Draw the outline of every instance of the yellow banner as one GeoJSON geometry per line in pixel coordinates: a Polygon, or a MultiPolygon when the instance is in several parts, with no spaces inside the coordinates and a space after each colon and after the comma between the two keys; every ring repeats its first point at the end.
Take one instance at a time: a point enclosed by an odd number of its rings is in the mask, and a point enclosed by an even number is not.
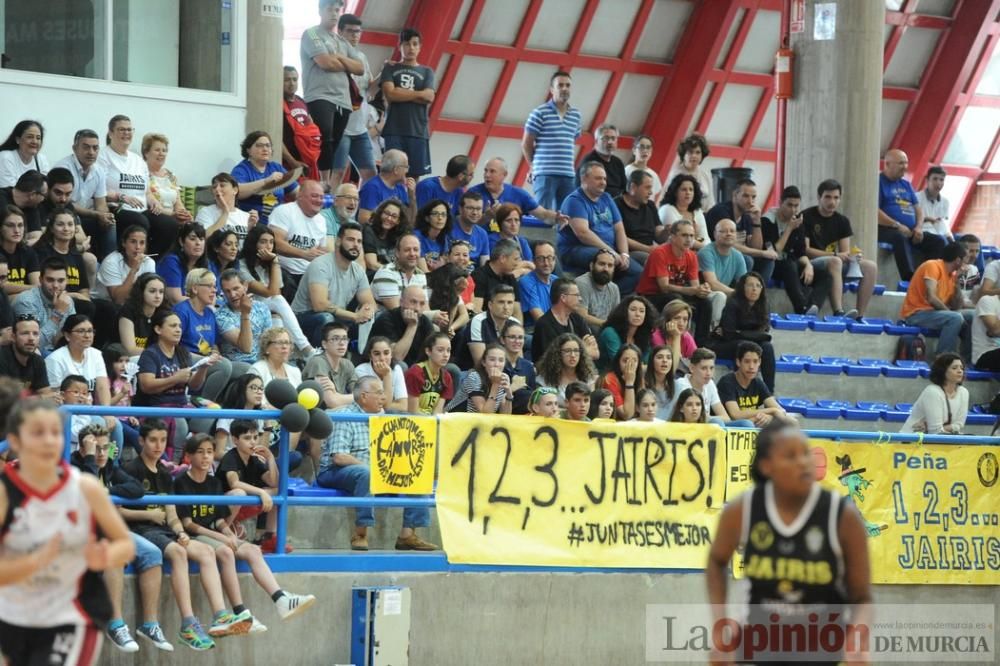
{"type": "Polygon", "coordinates": [[[371,470],[370,475],[370,489],[372,494],[432,494],[435,468],[437,430],[437,420],[431,417],[372,416],[369,421],[371,470]]]}
{"type": "MultiPolygon", "coordinates": [[[[822,485],[850,496],[862,515],[868,535],[873,582],[889,584],[963,584],[994,585],[1000,583],[1000,530],[997,510],[1000,505],[999,466],[995,447],[940,445],[889,444],[854,442],[844,443],[821,439],[810,439],[818,479],[822,485]]],[[[755,431],[729,431],[727,446],[727,500],[752,486],[748,473],[756,441],[755,431]]]]}
{"type": "Polygon", "coordinates": [[[704,568],[725,492],[725,430],[709,425],[574,422],[532,417],[498,417],[473,414],[451,414],[440,419],[442,449],[436,507],[448,561],[461,563],[640,568],[704,568]]]}

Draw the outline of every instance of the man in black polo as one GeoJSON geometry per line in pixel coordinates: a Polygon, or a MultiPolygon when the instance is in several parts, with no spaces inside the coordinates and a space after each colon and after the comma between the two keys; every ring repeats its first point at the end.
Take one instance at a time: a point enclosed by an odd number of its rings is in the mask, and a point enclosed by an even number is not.
{"type": "Polygon", "coordinates": [[[384,312],[377,317],[372,327],[371,336],[384,336],[393,342],[393,358],[410,366],[419,361],[423,351],[423,345],[428,336],[434,331],[434,326],[430,319],[424,316],[427,306],[427,297],[423,287],[410,285],[402,290],[399,307],[384,312]]]}
{"type": "Polygon", "coordinates": [[[32,315],[19,315],[13,325],[13,344],[0,347],[0,375],[10,377],[21,382],[25,390],[37,395],[50,393],[50,388],[45,363],[41,356],[37,353],[40,336],[40,324],[32,315]]]}

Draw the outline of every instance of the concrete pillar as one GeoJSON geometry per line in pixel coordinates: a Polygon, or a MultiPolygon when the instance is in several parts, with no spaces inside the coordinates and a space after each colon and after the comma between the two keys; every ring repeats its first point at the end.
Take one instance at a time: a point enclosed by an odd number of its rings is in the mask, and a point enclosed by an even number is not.
{"type": "Polygon", "coordinates": [[[877,1],[839,0],[836,4],[836,27],[834,39],[814,40],[815,9],[818,0],[806,0],[805,31],[791,35],[791,47],[794,51],[794,96],[787,104],[785,171],[785,185],[798,185],[803,194],[803,206],[813,205],[816,198],[816,187],[823,179],[834,178],[844,186],[841,212],[851,219],[855,243],[868,258],[876,259],[877,239],[877,193],[881,129],[884,3],[877,1]]]}
{"type": "Polygon", "coordinates": [[[272,160],[281,162],[282,120],[283,57],[282,53],[283,25],[282,18],[268,15],[271,11],[264,11],[266,4],[270,8],[281,4],[271,0],[247,0],[247,94],[246,131],[265,130],[271,135],[274,146],[272,160]]]}

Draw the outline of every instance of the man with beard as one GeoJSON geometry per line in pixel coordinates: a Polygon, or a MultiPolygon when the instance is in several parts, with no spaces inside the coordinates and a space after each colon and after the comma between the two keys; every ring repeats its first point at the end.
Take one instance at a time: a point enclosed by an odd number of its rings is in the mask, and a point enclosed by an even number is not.
{"type": "Polygon", "coordinates": [[[356,185],[352,183],[343,183],[336,188],[333,206],[329,208],[324,208],[321,214],[326,221],[328,237],[336,237],[340,226],[349,222],[357,222],[356,216],[358,211],[359,193],[356,185]]]}
{"type": "Polygon", "coordinates": [[[362,229],[359,224],[351,222],[341,226],[338,231],[335,252],[325,254],[310,263],[299,285],[291,305],[303,329],[313,346],[319,346],[321,330],[325,324],[338,320],[354,326],[358,332],[358,348],[364,348],[376,309],[375,301],[364,270],[356,260],[362,250],[362,229]],[[353,311],[346,308],[353,300],[357,300],[357,308],[353,311]]]}
{"type": "Polygon", "coordinates": [[[39,347],[43,356],[47,355],[54,350],[56,343],[62,335],[62,326],[66,319],[76,313],[74,302],[66,290],[67,278],[67,269],[65,261],[58,257],[50,257],[42,263],[40,285],[21,293],[14,305],[15,319],[25,315],[30,315],[40,324],[40,338],[39,347]]]}
{"type": "Polygon", "coordinates": [[[574,279],[580,290],[580,301],[575,311],[596,331],[602,327],[610,313],[620,303],[620,291],[618,285],[612,282],[615,266],[615,256],[606,250],[601,249],[590,263],[590,271],[574,279]]]}
{"type": "Polygon", "coordinates": [[[38,321],[30,316],[20,316],[13,325],[14,339],[13,344],[0,347],[0,375],[13,378],[21,383],[25,390],[37,395],[46,395],[51,393],[44,360],[37,352],[40,335],[40,326],[38,321]]]}

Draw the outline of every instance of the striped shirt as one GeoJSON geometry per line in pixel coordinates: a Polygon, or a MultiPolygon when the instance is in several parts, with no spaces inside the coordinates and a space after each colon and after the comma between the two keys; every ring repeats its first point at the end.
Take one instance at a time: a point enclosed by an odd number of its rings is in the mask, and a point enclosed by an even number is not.
{"type": "Polygon", "coordinates": [[[535,149],[532,170],[535,175],[575,177],[574,160],[574,144],[577,137],[581,134],[582,118],[579,110],[573,107],[568,108],[564,117],[561,117],[554,102],[550,100],[532,111],[525,124],[525,131],[535,137],[535,149]]]}

